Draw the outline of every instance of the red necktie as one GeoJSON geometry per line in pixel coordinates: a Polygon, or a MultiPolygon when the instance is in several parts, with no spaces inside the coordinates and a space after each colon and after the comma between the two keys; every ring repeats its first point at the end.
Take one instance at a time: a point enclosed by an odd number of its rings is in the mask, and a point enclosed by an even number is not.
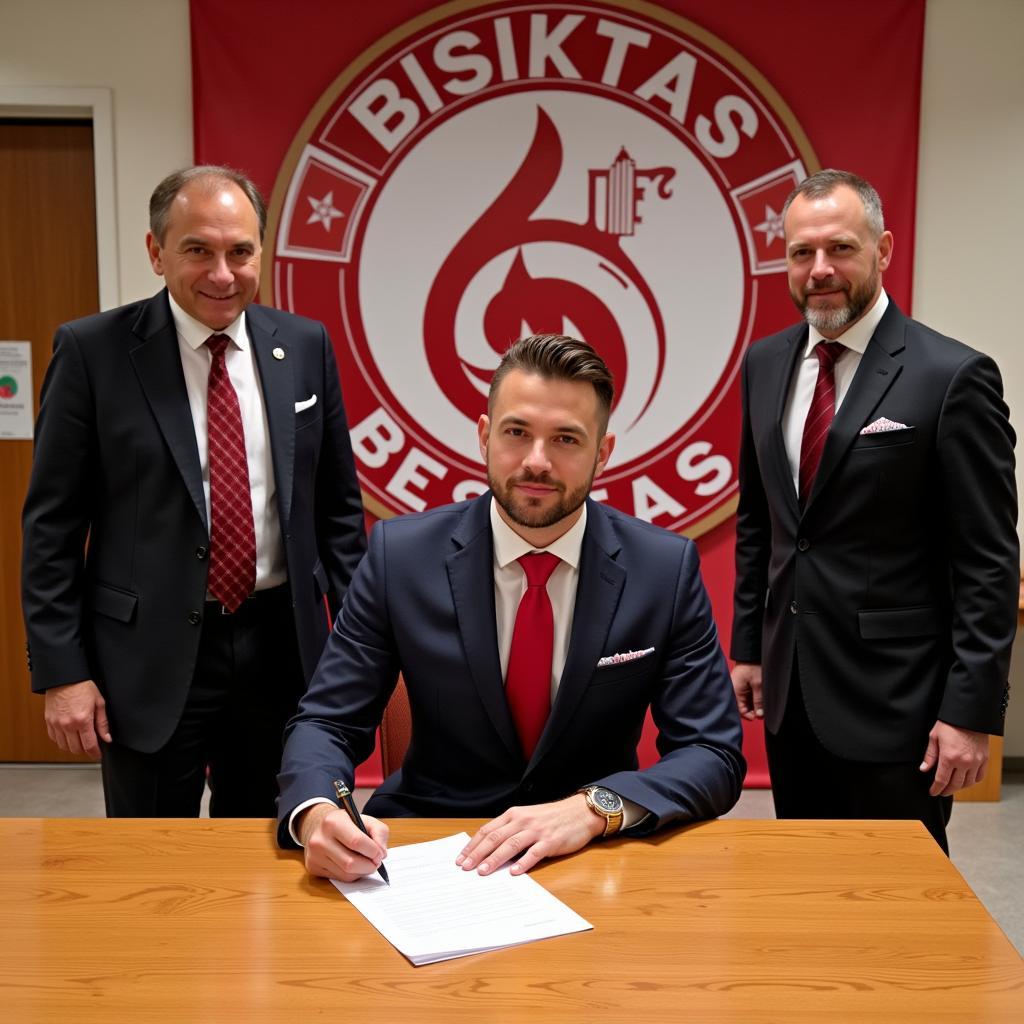
{"type": "Polygon", "coordinates": [[[549,714],[554,636],[554,622],[552,606],[546,590],[547,581],[561,560],[555,555],[543,552],[523,555],[518,560],[526,575],[527,585],[517,611],[510,650],[506,680],[506,696],[526,759],[532,755],[549,714]]]}
{"type": "Polygon", "coordinates": [[[813,485],[829,430],[835,415],[835,395],[834,364],[844,349],[841,343],[822,341],[815,346],[815,352],[819,362],[818,374],[812,399],[804,426],[802,438],[799,468],[799,496],[801,504],[805,503],[813,485]]]}
{"type": "Polygon", "coordinates": [[[212,356],[208,385],[207,414],[211,517],[210,565],[208,579],[208,592],[230,612],[234,612],[253,591],[255,580],[256,551],[250,485],[243,429],[238,398],[229,378],[225,362],[225,351],[230,341],[228,335],[214,334],[206,342],[212,356]]]}

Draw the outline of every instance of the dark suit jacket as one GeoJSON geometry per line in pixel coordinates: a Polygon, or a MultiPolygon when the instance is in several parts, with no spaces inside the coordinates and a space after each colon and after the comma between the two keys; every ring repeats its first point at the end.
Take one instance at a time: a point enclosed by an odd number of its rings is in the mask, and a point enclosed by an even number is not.
{"type": "MultiPolygon", "coordinates": [[[[148,753],[163,746],[180,718],[196,660],[207,580],[209,536],[201,472],[174,323],[165,290],[156,297],[60,326],[55,337],[54,356],[43,384],[32,475],[24,511],[23,600],[34,691],[92,678],[107,698],[112,734],[123,744],[148,753]]],[[[365,546],[361,503],[331,344],[321,324],[269,308],[249,306],[247,324],[263,391],[294,616],[304,678],[311,676],[328,631],[323,596],[336,610],[365,546]],[[316,394],[317,403],[296,415],[295,403],[316,394]]]]}
{"type": "Polygon", "coordinates": [[[292,846],[286,825],[294,807],[315,796],[333,798],[332,778],[352,780],[355,766],[372,752],[375,732],[400,670],[404,675],[412,712],[412,741],[402,769],[384,781],[367,806],[371,814],[423,816],[495,816],[515,804],[531,804],[563,798],[586,784],[599,782],[653,812],[643,832],[675,820],[707,819],[728,810],[738,798],[744,773],[739,720],[693,544],[689,540],[589,501],[569,653],[548,723],[528,764],[524,759],[505,698],[498,655],[488,494],[469,502],[378,523],[310,687],[287,731],[281,781],[279,842],[292,846]],[[648,705],[658,728],[660,760],[646,771],[637,771],[636,749],[648,705]],[[641,659],[598,668],[602,656],[651,648],[653,653],[641,659]]]}
{"type": "Polygon", "coordinates": [[[744,363],[735,610],[731,654],[736,660],[763,664],[766,728],[776,733],[781,722],[795,658],[809,719],[825,748],[844,758],[873,762],[920,760],[935,719],[980,732],[1001,733],[1007,700],[1008,659],[1015,629],[1018,555],[1013,443],[998,369],[990,358],[909,319],[890,301],[834,421],[805,510],[801,514],[784,446],[781,419],[796,365],[809,331],[801,324],[754,344],[744,363]],[[907,429],[861,436],[860,429],[883,416],[907,429]]]}

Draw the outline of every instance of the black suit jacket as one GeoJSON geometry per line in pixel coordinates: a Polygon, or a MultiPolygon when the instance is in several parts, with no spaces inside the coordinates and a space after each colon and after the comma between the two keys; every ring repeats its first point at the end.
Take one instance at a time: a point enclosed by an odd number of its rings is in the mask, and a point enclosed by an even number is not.
{"type": "Polygon", "coordinates": [[[281,776],[279,841],[291,846],[287,823],[296,806],[313,797],[333,798],[332,778],[352,780],[355,766],[372,752],[375,732],[400,670],[403,674],[412,712],[412,740],[402,768],[383,782],[367,806],[378,815],[492,817],[515,805],[561,799],[586,784],[599,782],[653,812],[638,829],[646,832],[669,822],[706,819],[727,811],[738,799],[744,772],[739,717],[692,541],[589,501],[568,655],[549,719],[530,760],[524,759],[505,697],[499,658],[495,613],[490,494],[472,501],[377,523],[312,683],[287,731],[281,776]],[[648,707],[658,728],[659,762],[638,772],[636,749],[648,707]],[[599,666],[602,657],[630,651],[649,652],[636,660],[599,666]]]}
{"type": "Polygon", "coordinates": [[[1015,629],[1018,562],[1013,444],[999,372],[991,359],[908,318],[890,301],[832,425],[806,508],[801,512],[786,455],[781,424],[784,406],[809,330],[804,323],[758,342],[748,351],[743,368],[743,424],[737,528],[735,612],[731,654],[738,661],[763,663],[766,728],[778,731],[796,659],[808,717],[825,748],[844,758],[876,762],[920,759],[934,721],[1000,735],[1008,697],[1007,671],[1015,629]],[[881,417],[907,425],[903,430],[862,435],[860,429],[881,417]]]}
{"type": "MultiPolygon", "coordinates": [[[[209,536],[201,471],[174,323],[165,290],[153,298],[60,326],[55,337],[53,359],[43,383],[32,474],[24,511],[23,600],[34,691],[92,678],[107,698],[112,733],[121,743],[147,753],[162,747],[180,718],[196,660],[207,580],[209,536]]],[[[311,676],[328,631],[323,598],[336,610],[365,547],[362,509],[331,344],[321,324],[269,308],[250,306],[245,314],[264,398],[295,623],[304,678],[311,676]],[[295,404],[316,394],[316,404],[296,414],[295,404]]]]}

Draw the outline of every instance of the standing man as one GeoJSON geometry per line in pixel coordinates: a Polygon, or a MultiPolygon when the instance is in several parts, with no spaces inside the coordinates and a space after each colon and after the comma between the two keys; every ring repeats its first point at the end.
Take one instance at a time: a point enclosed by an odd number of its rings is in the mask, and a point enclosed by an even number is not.
{"type": "Polygon", "coordinates": [[[375,870],[386,851],[387,827],[368,815],[366,837],[333,804],[335,778],[351,786],[355,768],[373,749],[374,734],[401,670],[412,707],[412,740],[402,768],[383,782],[367,806],[372,815],[493,817],[467,845],[457,863],[485,874],[521,854],[512,871],[525,871],[544,858],[573,852],[593,839],[623,829],[642,836],[666,824],[706,819],[728,811],[738,798],[745,768],[740,749],[740,723],[694,547],[689,540],[588,500],[593,480],[607,465],[615,440],[606,430],[614,392],[610,372],[593,348],[572,338],[550,335],[529,337],[512,345],[493,376],[487,414],[479,419],[478,435],[491,492],[474,500],[378,523],[309,690],[289,727],[281,775],[279,842],[304,845],[311,874],[351,880],[375,870]],[[639,772],[636,751],[648,706],[659,731],[659,762],[639,772]]]}
{"type": "Polygon", "coordinates": [[[920,818],[944,850],[953,793],[982,779],[988,755],[988,733],[1001,734],[1008,699],[1007,672],[1015,626],[1018,553],[1013,443],[998,369],[991,359],[904,316],[882,290],[882,275],[892,259],[893,237],[884,227],[880,197],[871,185],[849,172],[824,170],[805,180],[786,201],[784,222],[790,292],[806,322],[754,344],[744,364],[732,679],[740,710],[746,719],[763,718],[776,813],[781,818],[920,818]]]}
{"type": "Polygon", "coordinates": [[[259,279],[266,206],[252,182],[229,168],[205,166],[174,173],[158,185],[150,201],[149,258],[167,287],[153,298],[60,326],[42,392],[33,469],[24,511],[23,600],[34,691],[44,691],[47,731],[59,748],[101,758],[107,813],[112,816],[196,816],[208,769],[214,816],[272,816],[282,730],[319,658],[329,628],[323,598],[336,611],[365,545],[361,504],[331,344],[321,324],[253,304],[259,279]]]}

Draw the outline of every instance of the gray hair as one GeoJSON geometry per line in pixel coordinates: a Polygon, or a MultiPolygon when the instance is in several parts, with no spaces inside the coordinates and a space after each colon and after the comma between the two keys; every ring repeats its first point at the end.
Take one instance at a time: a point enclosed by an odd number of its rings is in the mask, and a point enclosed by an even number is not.
{"type": "Polygon", "coordinates": [[[782,214],[783,220],[793,201],[800,195],[812,200],[829,197],[839,186],[846,186],[855,192],[861,200],[864,209],[867,226],[875,240],[885,231],[881,197],[875,188],[864,179],[851,172],[833,169],[824,169],[806,178],[790,193],[783,207],[782,214]]]}
{"type": "Polygon", "coordinates": [[[228,182],[237,186],[248,198],[258,216],[260,241],[262,242],[266,226],[267,216],[266,204],[256,185],[243,173],[231,167],[219,165],[199,165],[176,171],[164,178],[153,191],[149,205],[150,230],[158,242],[163,245],[172,203],[182,188],[195,181],[228,182]]]}

